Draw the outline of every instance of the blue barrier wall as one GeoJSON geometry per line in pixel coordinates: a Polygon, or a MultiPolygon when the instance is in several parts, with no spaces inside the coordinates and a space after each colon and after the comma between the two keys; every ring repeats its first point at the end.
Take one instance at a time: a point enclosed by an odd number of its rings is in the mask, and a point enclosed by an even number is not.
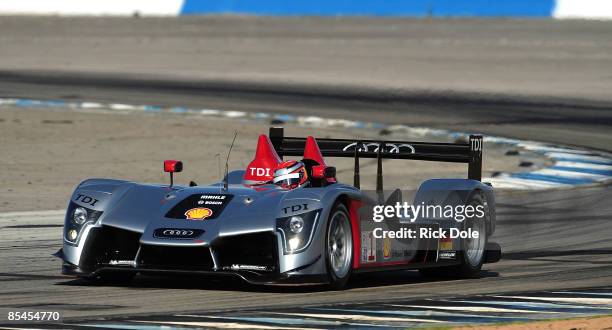
{"type": "Polygon", "coordinates": [[[360,15],[393,16],[442,17],[465,16],[480,16],[551,17],[555,6],[555,0],[398,0],[185,0],[181,11],[182,15],[207,14],[219,14],[228,13],[262,15],[314,15],[327,16],[360,15]]]}
{"type": "Polygon", "coordinates": [[[393,16],[416,17],[541,17],[581,19],[612,19],[612,0],[11,0],[0,0],[0,15],[55,15],[66,16],[75,15],[98,16],[104,15],[119,16],[132,16],[136,13],[143,16],[169,16],[219,14],[277,15],[298,16],[302,15],[329,16],[393,16]]]}

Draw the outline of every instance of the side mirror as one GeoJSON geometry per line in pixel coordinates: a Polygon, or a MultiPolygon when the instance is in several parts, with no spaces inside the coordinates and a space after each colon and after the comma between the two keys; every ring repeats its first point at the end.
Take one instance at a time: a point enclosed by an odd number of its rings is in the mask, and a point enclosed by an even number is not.
{"type": "Polygon", "coordinates": [[[334,167],[322,165],[317,165],[312,167],[312,176],[317,179],[331,179],[335,178],[336,174],[336,168],[334,167]]]}
{"type": "Polygon", "coordinates": [[[176,171],[176,173],[183,171],[183,164],[181,161],[177,160],[165,160],[164,163],[164,172],[170,173],[170,187],[174,186],[173,185],[173,175],[176,171]]]}

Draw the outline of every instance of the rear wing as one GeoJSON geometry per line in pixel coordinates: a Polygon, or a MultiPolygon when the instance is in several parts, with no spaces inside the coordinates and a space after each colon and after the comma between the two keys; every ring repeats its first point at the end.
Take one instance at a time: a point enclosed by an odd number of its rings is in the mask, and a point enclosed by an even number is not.
{"type": "MultiPolygon", "coordinates": [[[[418,142],[371,140],[329,139],[316,139],[321,153],[325,157],[350,157],[355,159],[354,184],[358,189],[360,185],[359,168],[359,158],[374,158],[378,159],[377,178],[377,190],[382,190],[382,159],[402,159],[462,163],[468,163],[468,179],[481,181],[482,172],[482,152],[483,144],[481,135],[470,135],[468,143],[440,143],[418,142]]],[[[288,156],[303,156],[306,138],[284,136],[284,129],[280,127],[270,127],[269,132],[269,137],[279,157],[288,156]]]]}

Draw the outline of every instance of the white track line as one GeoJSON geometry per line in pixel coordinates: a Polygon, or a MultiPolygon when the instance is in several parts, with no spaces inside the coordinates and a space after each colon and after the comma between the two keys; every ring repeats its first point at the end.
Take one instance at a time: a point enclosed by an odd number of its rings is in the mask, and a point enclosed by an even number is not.
{"type": "Polygon", "coordinates": [[[542,310],[554,308],[561,309],[586,309],[601,308],[597,307],[582,305],[575,305],[555,303],[539,302],[534,302],[517,300],[511,301],[489,300],[470,301],[468,300],[440,300],[438,301],[445,302],[464,303],[471,304],[492,305],[518,307],[519,308],[523,307],[540,309],[542,310]]]}
{"type": "Polygon", "coordinates": [[[523,148],[530,151],[548,153],[554,153],[552,152],[561,153],[565,153],[575,155],[590,155],[591,153],[590,151],[582,150],[577,150],[561,147],[556,147],[544,146],[537,142],[518,142],[517,147],[523,148]]]}
{"type": "Polygon", "coordinates": [[[595,164],[589,163],[585,163],[566,161],[559,161],[555,163],[555,166],[586,169],[603,170],[612,170],[612,165],[595,164]]]}
{"type": "Polygon", "coordinates": [[[438,306],[416,305],[408,305],[390,304],[386,306],[410,308],[431,309],[442,310],[459,311],[474,312],[497,313],[558,313],[556,312],[543,312],[537,311],[516,309],[502,308],[491,307],[475,306],[438,306]]]}
{"type": "Polygon", "coordinates": [[[563,294],[582,295],[588,295],[601,296],[605,296],[612,297],[612,292],[603,293],[601,292],[584,292],[564,291],[559,291],[557,292],[552,292],[550,293],[559,294],[563,294]]]}
{"type": "Polygon", "coordinates": [[[586,173],[571,171],[566,171],[562,170],[552,169],[544,168],[546,169],[541,169],[530,173],[538,174],[554,176],[558,177],[571,178],[579,178],[590,179],[596,181],[601,181],[609,179],[611,177],[603,175],[586,173]]]}
{"type": "MultiPolygon", "coordinates": [[[[175,314],[174,317],[195,318],[220,319],[225,320],[230,320],[234,322],[251,322],[260,323],[281,324],[285,326],[337,326],[341,325],[339,321],[316,320],[282,318],[278,318],[261,316],[215,316],[205,315],[183,314],[175,314]]],[[[342,322],[346,324],[358,326],[362,326],[365,324],[342,322]]]]}
{"type": "Polygon", "coordinates": [[[553,152],[546,154],[550,157],[553,158],[570,159],[574,159],[587,161],[602,162],[607,163],[605,162],[610,162],[610,158],[598,156],[586,155],[581,155],[573,153],[553,152]]]}
{"type": "Polygon", "coordinates": [[[560,183],[531,180],[517,178],[513,178],[508,176],[499,176],[501,177],[485,178],[482,179],[483,182],[488,182],[492,184],[494,188],[503,188],[516,189],[531,190],[544,189],[564,187],[570,187],[570,185],[560,183]]]}
{"type": "Polygon", "coordinates": [[[396,317],[384,317],[372,316],[356,314],[332,314],[324,313],[326,314],[310,313],[291,313],[269,312],[271,314],[302,317],[319,318],[333,319],[342,320],[365,321],[376,321],[399,322],[422,323],[446,323],[446,321],[435,320],[429,319],[419,319],[396,317]]]}
{"type": "Polygon", "coordinates": [[[134,322],[144,323],[151,324],[174,325],[192,326],[209,328],[230,329],[262,329],[285,330],[300,330],[317,329],[315,328],[309,328],[291,327],[285,326],[281,327],[275,326],[270,326],[253,324],[233,322],[199,322],[177,321],[141,321],[135,320],[134,322]]]}
{"type": "Polygon", "coordinates": [[[537,296],[539,297],[525,296],[492,296],[497,298],[516,299],[530,300],[545,301],[549,301],[564,302],[584,304],[593,305],[602,305],[612,307],[612,298],[591,298],[569,297],[545,297],[537,296]]]}

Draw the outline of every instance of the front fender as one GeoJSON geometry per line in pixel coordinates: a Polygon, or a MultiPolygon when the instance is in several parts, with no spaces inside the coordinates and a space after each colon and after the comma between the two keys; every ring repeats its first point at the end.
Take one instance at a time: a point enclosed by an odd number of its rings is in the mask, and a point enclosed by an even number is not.
{"type": "Polygon", "coordinates": [[[351,186],[340,184],[335,184],[331,186],[320,188],[312,188],[297,190],[287,195],[284,199],[278,210],[278,217],[289,216],[315,210],[320,210],[316,226],[313,230],[312,240],[308,248],[302,252],[294,254],[284,254],[280,251],[281,268],[281,272],[287,272],[288,275],[319,275],[327,273],[325,262],[325,237],[328,219],[333,206],[338,200],[342,200],[346,197],[350,199],[361,199],[361,192],[357,189],[351,186]]]}

